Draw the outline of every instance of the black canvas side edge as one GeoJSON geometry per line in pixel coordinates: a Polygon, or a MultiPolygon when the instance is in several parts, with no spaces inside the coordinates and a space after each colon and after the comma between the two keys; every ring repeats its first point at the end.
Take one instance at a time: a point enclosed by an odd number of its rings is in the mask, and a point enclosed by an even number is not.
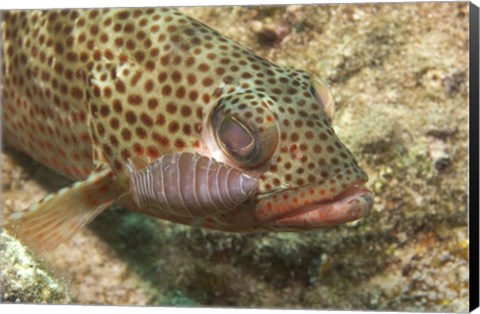
{"type": "Polygon", "coordinates": [[[469,308],[471,312],[479,306],[479,235],[479,169],[479,72],[479,8],[470,1],[469,15],[469,41],[470,45],[469,58],[470,83],[469,94],[470,109],[469,124],[469,221],[469,233],[470,243],[469,248],[470,296],[469,308]]]}

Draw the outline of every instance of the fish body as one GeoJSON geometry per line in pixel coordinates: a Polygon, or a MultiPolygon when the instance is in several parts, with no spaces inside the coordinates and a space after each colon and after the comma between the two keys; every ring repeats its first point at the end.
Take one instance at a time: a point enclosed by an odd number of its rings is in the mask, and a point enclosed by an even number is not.
{"type": "Polygon", "coordinates": [[[358,165],[357,160],[337,137],[331,126],[333,99],[328,89],[314,76],[304,71],[279,67],[200,22],[170,8],[120,9],[13,11],[3,13],[2,34],[2,99],[4,138],[9,144],[47,166],[78,182],[49,196],[25,211],[15,213],[7,219],[6,227],[21,239],[37,247],[49,249],[68,239],[79,229],[115,201],[130,209],[175,222],[226,231],[299,231],[332,226],[364,217],[372,207],[372,194],[362,187],[368,176],[358,165]]]}

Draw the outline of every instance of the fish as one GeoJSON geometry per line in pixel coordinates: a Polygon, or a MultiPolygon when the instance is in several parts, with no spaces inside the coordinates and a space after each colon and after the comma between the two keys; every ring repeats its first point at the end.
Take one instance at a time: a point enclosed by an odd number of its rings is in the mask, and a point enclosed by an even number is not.
{"type": "Polygon", "coordinates": [[[172,7],[129,9],[83,9],[12,11],[2,13],[2,82],[3,138],[9,145],[73,181],[71,185],[51,194],[24,210],[16,211],[4,219],[3,228],[29,246],[41,251],[52,250],[71,239],[75,233],[114,203],[131,210],[171,222],[227,232],[297,232],[337,226],[367,216],[373,205],[373,193],[364,187],[369,178],[354,156],[339,139],[332,127],[334,100],[329,87],[317,76],[307,71],[278,66],[206,25],[172,7]]]}

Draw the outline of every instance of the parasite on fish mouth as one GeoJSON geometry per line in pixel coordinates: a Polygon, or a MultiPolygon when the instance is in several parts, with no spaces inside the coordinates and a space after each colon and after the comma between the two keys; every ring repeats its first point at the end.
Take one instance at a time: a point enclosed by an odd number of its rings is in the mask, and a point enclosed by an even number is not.
{"type": "Polygon", "coordinates": [[[189,153],[167,154],[147,165],[142,169],[135,169],[135,165],[129,164],[129,171],[131,188],[136,204],[140,207],[166,208],[171,212],[184,217],[199,217],[218,214],[236,207],[250,198],[255,192],[258,186],[258,180],[236,169],[207,157],[189,153]]]}

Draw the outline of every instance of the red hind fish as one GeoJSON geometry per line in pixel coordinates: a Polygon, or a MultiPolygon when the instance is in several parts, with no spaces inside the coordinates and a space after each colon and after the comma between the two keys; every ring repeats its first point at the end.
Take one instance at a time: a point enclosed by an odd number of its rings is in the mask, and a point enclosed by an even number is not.
{"type": "Polygon", "coordinates": [[[127,208],[174,222],[226,231],[297,231],[333,226],[358,219],[368,214],[373,202],[372,193],[363,187],[368,178],[348,149],[339,141],[331,126],[333,99],[328,89],[314,76],[306,72],[277,66],[199,22],[173,9],[113,9],[22,11],[4,12],[2,27],[3,37],[2,92],[4,139],[12,146],[67,177],[78,181],[74,185],[49,195],[25,211],[16,212],[6,219],[5,226],[8,231],[36,249],[49,250],[67,240],[78,230],[114,202],[118,202],[127,208]]]}

